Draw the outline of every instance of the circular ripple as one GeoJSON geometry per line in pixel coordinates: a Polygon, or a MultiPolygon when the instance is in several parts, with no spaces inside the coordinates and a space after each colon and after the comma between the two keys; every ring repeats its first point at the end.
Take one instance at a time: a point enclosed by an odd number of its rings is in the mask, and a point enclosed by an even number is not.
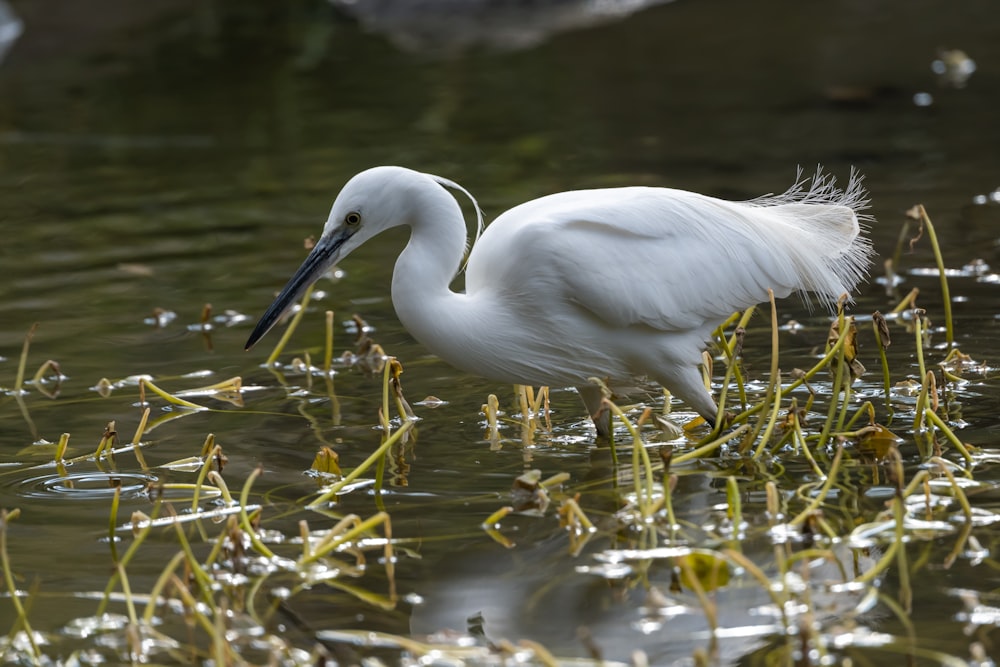
{"type": "Polygon", "coordinates": [[[111,473],[88,472],[63,475],[53,474],[35,477],[24,480],[18,485],[18,495],[33,498],[47,498],[70,497],[75,500],[105,500],[114,496],[116,488],[121,488],[121,499],[139,498],[145,496],[149,485],[157,481],[156,476],[139,473],[111,473]]]}

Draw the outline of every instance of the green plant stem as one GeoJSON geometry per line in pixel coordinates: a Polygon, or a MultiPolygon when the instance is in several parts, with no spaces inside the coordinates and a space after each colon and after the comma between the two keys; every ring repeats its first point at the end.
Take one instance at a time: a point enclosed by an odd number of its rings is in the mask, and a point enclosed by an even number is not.
{"type": "Polygon", "coordinates": [[[924,410],[926,415],[934,425],[942,431],[950,442],[965,459],[967,463],[972,463],[974,458],[967,448],[958,438],[954,433],[934,411],[928,407],[924,410]]]}
{"type": "Polygon", "coordinates": [[[844,342],[848,336],[845,328],[847,323],[841,308],[838,315],[839,320],[838,339],[833,348],[838,348],[838,353],[833,388],[833,399],[830,404],[827,417],[822,428],[817,448],[823,448],[826,444],[834,424],[834,418],[838,405],[837,399],[844,390],[846,399],[846,393],[844,389],[845,351],[844,342]]]}
{"type": "Polygon", "coordinates": [[[14,386],[14,392],[19,394],[22,390],[22,386],[24,379],[28,354],[33,337],[38,327],[38,323],[34,323],[29,329],[25,337],[23,344],[14,386]]]}
{"type": "Polygon", "coordinates": [[[946,329],[946,341],[948,349],[951,349],[954,343],[954,336],[950,292],[943,258],[934,227],[924,207],[921,203],[919,210],[922,221],[928,233],[928,238],[932,248],[939,273],[946,329]]]}
{"type": "Polygon", "coordinates": [[[796,526],[805,522],[811,512],[815,511],[823,503],[839,472],[840,463],[843,455],[843,446],[838,446],[837,451],[831,464],[824,483],[820,488],[816,495],[804,510],[789,522],[790,525],[796,526]]]}
{"type": "Polygon", "coordinates": [[[140,381],[140,385],[172,404],[187,408],[194,410],[205,410],[205,407],[185,400],[172,395],[161,389],[153,383],[143,377],[140,381]]]}
{"type": "Polygon", "coordinates": [[[116,539],[117,519],[120,502],[121,489],[119,485],[115,490],[112,500],[111,509],[109,516],[109,523],[108,540],[113,564],[118,564],[118,557],[116,539]]]}
{"type": "Polygon", "coordinates": [[[334,484],[316,499],[305,507],[310,508],[316,508],[325,503],[338,494],[342,488],[358,477],[375,463],[391,447],[415,424],[411,421],[407,421],[388,438],[360,465],[342,479],[334,484]]]}
{"type": "Polygon", "coordinates": [[[0,509],[0,559],[2,566],[4,580],[11,602],[15,609],[17,622],[13,624],[10,637],[15,636],[18,625],[22,628],[31,647],[33,660],[37,665],[42,655],[41,651],[35,640],[34,632],[27,617],[27,613],[20,600],[9,558],[7,546],[7,538],[10,521],[18,517],[20,513],[19,508],[9,511],[0,509]]]}
{"type": "MultiPolygon", "coordinates": [[[[118,561],[122,568],[126,567],[137,552],[139,548],[151,531],[156,517],[157,517],[162,506],[162,503],[158,502],[154,506],[152,515],[147,518],[146,524],[135,533],[133,541],[118,561]]],[[[117,583],[118,571],[114,571],[107,584],[101,601],[98,607],[97,616],[101,615],[105,612],[110,600],[111,592],[117,583]]]]}
{"type": "Polygon", "coordinates": [[[780,398],[780,371],[777,375],[776,381],[770,389],[775,395],[773,399],[772,411],[763,435],[761,437],[752,457],[755,460],[759,460],[766,448],[766,445],[770,439],[774,428],[777,423],[781,405],[780,398]]]}
{"type": "Polygon", "coordinates": [[[902,497],[898,494],[893,498],[894,538],[877,563],[854,580],[859,583],[869,583],[882,574],[896,558],[896,551],[902,546],[904,538],[904,523],[905,513],[902,497]]]}
{"type": "Polygon", "coordinates": [[[893,412],[891,404],[891,379],[885,346],[877,323],[874,318],[872,323],[881,365],[883,380],[883,387],[886,411],[891,416],[893,412]]]}
{"type": "Polygon", "coordinates": [[[274,365],[277,359],[282,353],[288,342],[301,321],[305,313],[315,286],[315,283],[306,289],[300,303],[300,307],[291,320],[269,356],[265,362],[266,366],[270,367],[274,365]]]}
{"type": "Polygon", "coordinates": [[[952,487],[952,490],[959,502],[967,521],[973,520],[973,511],[966,495],[955,479],[949,467],[950,463],[939,457],[932,457],[929,462],[937,464],[941,471],[948,479],[952,487]]]}
{"type": "MultiPolygon", "coordinates": [[[[644,520],[652,515],[654,505],[653,494],[654,482],[651,462],[647,451],[637,429],[616,404],[610,401],[606,401],[607,406],[626,426],[633,438],[633,455],[632,459],[633,471],[633,479],[637,503],[644,520]],[[640,462],[643,467],[645,474],[640,476],[640,462]]],[[[665,493],[670,492],[665,489],[665,493]]]]}
{"type": "Polygon", "coordinates": [[[202,463],[194,486],[194,490],[192,495],[191,512],[197,512],[202,488],[208,473],[211,468],[213,460],[217,455],[221,455],[221,447],[214,445],[214,434],[208,434],[213,443],[207,455],[203,457],[202,463]]]}
{"type": "Polygon", "coordinates": [[[722,445],[744,434],[750,428],[748,424],[743,424],[729,432],[693,450],[674,456],[672,460],[672,465],[676,465],[685,462],[689,460],[706,456],[717,449],[722,445]]]}
{"type": "MultiPolygon", "coordinates": [[[[845,336],[840,336],[834,346],[808,371],[785,387],[781,391],[781,397],[783,398],[809,380],[826,367],[835,356],[839,354],[846,338],[845,336]]],[[[745,420],[754,414],[763,410],[763,404],[757,404],[739,415],[734,419],[734,423],[745,420]]]]}
{"type": "Polygon", "coordinates": [[[260,540],[256,530],[253,527],[247,511],[250,490],[257,477],[261,475],[263,471],[259,465],[250,474],[241,491],[239,507],[240,507],[239,515],[241,526],[250,539],[252,544],[257,551],[267,558],[274,558],[274,553],[265,545],[260,540]]]}
{"type": "Polygon", "coordinates": [[[924,357],[923,348],[923,336],[922,329],[923,321],[922,319],[924,311],[919,309],[914,309],[913,314],[914,330],[916,345],[916,354],[921,382],[924,382],[927,374],[924,357]]]}
{"type": "Polygon", "coordinates": [[[183,552],[177,552],[171,559],[166,566],[161,572],[150,593],[143,616],[143,624],[148,627],[153,624],[156,608],[163,591],[176,569],[186,556],[183,552]]]}

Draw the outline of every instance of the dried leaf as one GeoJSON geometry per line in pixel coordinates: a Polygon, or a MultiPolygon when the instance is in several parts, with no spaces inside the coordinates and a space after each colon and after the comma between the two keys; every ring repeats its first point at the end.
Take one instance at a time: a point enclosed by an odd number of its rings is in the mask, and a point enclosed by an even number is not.
{"type": "MultiPolygon", "coordinates": [[[[843,345],[843,357],[847,365],[851,380],[855,380],[862,376],[866,369],[857,358],[859,351],[859,346],[857,338],[857,329],[853,316],[845,319],[847,325],[846,338],[843,345]]],[[[827,351],[836,345],[840,337],[839,324],[839,318],[832,323],[828,334],[827,351]]],[[[832,368],[836,370],[837,357],[834,357],[832,368]]]]}
{"type": "Polygon", "coordinates": [[[342,472],[339,463],[339,457],[337,453],[328,446],[323,446],[317,453],[312,464],[311,469],[322,474],[341,476],[342,472]]]}
{"type": "Polygon", "coordinates": [[[878,459],[883,459],[899,445],[897,444],[902,440],[887,428],[879,424],[874,424],[861,430],[858,441],[858,447],[861,452],[872,455],[878,459]]]}

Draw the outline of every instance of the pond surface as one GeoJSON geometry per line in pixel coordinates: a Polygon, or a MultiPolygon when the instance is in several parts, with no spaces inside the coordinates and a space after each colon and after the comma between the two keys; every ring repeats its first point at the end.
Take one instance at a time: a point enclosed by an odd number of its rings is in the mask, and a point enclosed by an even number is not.
{"type": "MultiPolygon", "coordinates": [[[[996,547],[998,394],[998,238],[1000,234],[1000,49],[995,2],[913,2],[902,8],[859,2],[799,3],[675,2],[604,20],[581,17],[583,2],[527,3],[498,17],[438,19],[431,1],[420,16],[378,22],[350,3],[180,2],[11,3],[25,29],[0,66],[0,507],[22,511],[8,529],[6,550],[35,631],[47,634],[47,657],[121,656],[118,644],[67,630],[94,616],[115,562],[107,534],[115,483],[121,486],[117,523],[155,507],[147,485],[195,482],[196,472],[167,464],[198,455],[212,433],[229,460],[222,473],[235,494],[260,466],[250,499],[262,508],[262,527],[291,541],[304,519],[314,531],[330,528],[341,516],[388,511],[398,544],[393,575],[373,550],[363,576],[304,588],[279,605],[281,575],[267,582],[265,630],[308,652],[318,637],[343,665],[372,653],[331,634],[358,628],[425,640],[429,635],[536,641],[557,656],[627,660],[640,649],[652,664],[672,664],[705,650],[718,664],[761,664],[775,654],[816,664],[848,655],[887,665],[908,654],[916,665],[999,654],[996,547]],[[713,591],[722,630],[711,642],[705,613],[671,556],[633,549],[679,546],[705,550],[737,547],[769,576],[776,576],[775,543],[767,529],[763,483],[775,479],[787,498],[816,477],[805,456],[788,454],[756,469],[732,454],[682,464],[672,498],[684,539],[651,538],[620,516],[631,474],[627,448],[618,469],[570,389],[552,388],[552,428],[526,443],[517,425],[506,424],[499,447],[487,440],[481,406],[493,392],[508,416],[520,411],[510,389],[460,372],[432,357],[399,326],[388,295],[392,266],[406,236],[391,233],[351,255],[336,279],[323,281],[276,374],[262,366],[278,331],[249,354],[242,350],[250,327],[301,261],[304,238],[318,235],[338,188],[357,171],[378,164],[400,164],[456,180],[475,194],[489,219],[516,203],[558,190],[631,184],[665,185],[738,200],[782,190],[817,164],[843,179],[857,166],[872,194],[872,240],[883,259],[892,256],[909,207],[922,202],[935,222],[950,280],[957,345],[976,362],[949,391],[948,420],[965,442],[980,448],[969,493],[980,519],[966,539],[957,504],[936,517],[953,525],[908,535],[906,573],[895,563],[880,579],[883,598],[869,608],[852,593],[823,591],[815,601],[822,651],[789,657],[763,587],[744,575],[713,591]],[[325,309],[334,310],[336,356],[354,348],[352,314],[362,315],[375,342],[402,362],[404,392],[420,419],[414,446],[392,459],[381,495],[363,486],[319,511],[303,509],[319,487],[308,471],[320,446],[333,446],[346,470],[361,464],[380,443],[381,376],[340,362],[332,386],[286,367],[295,356],[322,359],[325,309]],[[554,509],[510,515],[498,523],[506,544],[480,528],[487,516],[510,503],[513,480],[530,469],[568,476],[559,497],[575,497],[598,529],[577,554],[554,509]],[[128,443],[141,418],[138,374],[174,392],[241,376],[242,404],[201,396],[189,399],[212,409],[188,413],[150,395],[153,427],[142,436],[148,471],[127,451],[102,465],[88,459],[111,420],[128,443]],[[36,322],[26,373],[51,358],[65,377],[16,397],[15,382],[24,336],[36,322]],[[727,480],[736,479],[749,525],[743,538],[726,530],[727,480]],[[66,432],[74,465],[58,472],[50,445],[66,432]],[[356,592],[387,596],[392,578],[401,601],[386,609],[356,592]],[[897,612],[906,582],[916,582],[910,613],[897,612]],[[931,69],[938,59],[951,63],[950,78],[931,69]],[[211,304],[210,331],[201,326],[204,304],[211,304]],[[121,385],[101,396],[100,380],[121,385]]],[[[874,278],[858,293],[852,313],[888,312],[914,286],[933,327],[928,365],[944,358],[942,291],[926,236],[901,255],[898,286],[891,294],[874,278]]],[[[841,535],[876,517],[894,493],[888,467],[855,460],[824,510],[841,535]]],[[[827,337],[830,316],[790,298],[779,305],[779,320],[803,325],[780,334],[782,370],[810,367],[827,337]]],[[[146,595],[179,545],[174,529],[154,529],[127,568],[132,592],[146,595]]],[[[759,315],[749,325],[743,364],[759,390],[769,381],[769,318],[759,315]]],[[[868,319],[861,319],[862,358],[870,373],[854,387],[886,424],[878,356],[868,319]]],[[[911,435],[915,398],[898,391],[893,397],[907,479],[928,468],[911,435]]],[[[914,335],[900,319],[888,354],[894,382],[919,377],[914,335]]],[[[865,570],[889,547],[879,540],[867,551],[839,541],[831,551],[841,568],[865,570]]],[[[223,526],[205,520],[186,535],[202,558],[223,526]]],[[[14,629],[17,616],[9,598],[0,599],[0,630],[14,629]]],[[[208,659],[202,653],[152,652],[158,662],[208,659]]],[[[650,387],[639,399],[659,408],[663,399],[650,387]]],[[[945,441],[944,457],[963,467],[964,459],[945,441]]],[[[133,540],[128,530],[117,533],[119,556],[133,540]]],[[[234,610],[244,594],[230,581],[234,610]]],[[[31,660],[8,646],[6,659],[31,660]]],[[[828,466],[833,449],[815,454],[828,466]]],[[[815,386],[830,396],[828,376],[815,386]]],[[[391,663],[399,652],[374,652],[391,663]]],[[[693,416],[677,404],[679,422],[693,416]]]]}

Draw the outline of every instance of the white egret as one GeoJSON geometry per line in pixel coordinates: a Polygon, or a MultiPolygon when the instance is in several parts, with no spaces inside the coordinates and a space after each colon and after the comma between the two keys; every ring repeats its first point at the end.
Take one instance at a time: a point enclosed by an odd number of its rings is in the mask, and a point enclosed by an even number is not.
{"type": "Polygon", "coordinates": [[[451,291],[467,247],[467,227],[458,202],[445,188],[472,195],[450,180],[400,167],[382,166],[363,171],[348,181],[335,200],[318,243],[254,328],[245,346],[250,349],[313,282],[364,242],[392,226],[409,225],[411,237],[396,261],[391,286],[392,301],[401,323],[426,348],[459,369],[503,383],[576,387],[601,434],[607,434],[611,421],[601,407],[601,390],[587,378],[600,377],[612,387],[631,387],[644,376],[661,384],[713,424],[717,406],[704,384],[698,366],[711,332],[728,315],[766,300],[768,287],[780,298],[796,291],[813,293],[827,306],[854,289],[866,273],[872,253],[870,242],[860,234],[859,217],[869,201],[856,173],[844,189],[837,188],[833,179],[818,172],[807,187],[803,180],[784,193],[744,202],[731,202],[681,190],[652,187],[629,187],[562,192],[524,203],[500,215],[485,231],[477,204],[477,238],[466,265],[465,293],[451,291]]]}

